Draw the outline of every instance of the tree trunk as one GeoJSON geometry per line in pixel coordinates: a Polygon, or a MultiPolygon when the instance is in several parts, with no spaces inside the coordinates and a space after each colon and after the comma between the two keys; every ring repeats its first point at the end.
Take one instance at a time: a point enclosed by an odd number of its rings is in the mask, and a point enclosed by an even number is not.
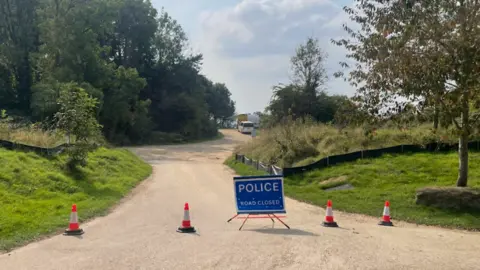
{"type": "Polygon", "coordinates": [[[439,123],[439,116],[440,112],[439,109],[438,104],[435,104],[434,110],[433,129],[436,130],[438,129],[439,123]]]}
{"type": "Polygon", "coordinates": [[[462,123],[459,141],[459,168],[458,177],[456,185],[459,187],[466,187],[468,179],[468,151],[469,129],[469,104],[468,95],[466,92],[463,96],[462,104],[461,125],[462,123]]]}
{"type": "Polygon", "coordinates": [[[468,176],[468,134],[466,137],[463,133],[460,137],[459,142],[459,170],[458,177],[456,185],[459,187],[465,187],[467,186],[468,176]]]}

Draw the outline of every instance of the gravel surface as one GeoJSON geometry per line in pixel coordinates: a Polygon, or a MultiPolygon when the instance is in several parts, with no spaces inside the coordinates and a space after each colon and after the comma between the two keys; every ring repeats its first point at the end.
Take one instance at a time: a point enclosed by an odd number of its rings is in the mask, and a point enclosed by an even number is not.
{"type": "MultiPolygon", "coordinates": [[[[149,269],[153,270],[212,269],[289,269],[293,270],[312,269],[318,270],[343,269],[435,269],[480,269],[480,233],[474,233],[413,225],[393,220],[395,227],[378,226],[383,205],[379,206],[379,218],[368,217],[337,212],[333,201],[335,219],[341,228],[326,228],[321,226],[325,213],[323,209],[288,199],[286,205],[288,214],[285,221],[293,228],[289,231],[276,222],[274,229],[270,220],[254,219],[247,222],[242,231],[237,231],[242,220],[227,221],[235,212],[231,170],[222,165],[223,160],[228,156],[235,145],[251,138],[231,130],[224,130],[225,139],[197,144],[173,146],[154,146],[134,148],[132,150],[155,166],[153,175],[136,188],[111,214],[80,225],[85,231],[83,237],[57,236],[31,244],[0,256],[0,269],[5,270],[39,269],[44,270],[118,270],[149,269]],[[197,229],[197,234],[180,234],[175,232],[183,217],[183,204],[189,202],[192,225],[197,229]]],[[[393,218],[396,210],[392,207],[391,212],[393,218]]],[[[78,209],[80,216],[83,209],[78,209]]]]}

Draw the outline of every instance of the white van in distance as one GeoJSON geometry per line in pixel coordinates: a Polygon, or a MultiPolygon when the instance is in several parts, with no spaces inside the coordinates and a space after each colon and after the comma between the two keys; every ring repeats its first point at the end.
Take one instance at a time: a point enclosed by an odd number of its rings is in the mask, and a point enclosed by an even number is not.
{"type": "Polygon", "coordinates": [[[244,134],[251,134],[254,128],[254,123],[250,121],[241,121],[238,125],[238,131],[244,134]]]}

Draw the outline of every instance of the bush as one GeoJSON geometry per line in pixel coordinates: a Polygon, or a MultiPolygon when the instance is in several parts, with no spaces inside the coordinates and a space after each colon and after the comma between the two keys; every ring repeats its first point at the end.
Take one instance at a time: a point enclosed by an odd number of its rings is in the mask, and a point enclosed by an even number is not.
{"type": "Polygon", "coordinates": [[[77,165],[86,166],[88,153],[94,151],[97,143],[101,140],[100,126],[95,117],[95,112],[98,102],[95,98],[90,97],[85,90],[74,83],[62,84],[62,90],[58,102],[61,105],[59,111],[54,115],[57,122],[57,127],[70,137],[72,134],[75,138],[75,144],[67,149],[69,156],[67,164],[69,168],[74,169],[77,165]]]}
{"type": "Polygon", "coordinates": [[[463,210],[461,211],[469,210],[480,211],[480,188],[472,188],[450,187],[434,187],[432,188],[424,188],[417,190],[416,197],[416,204],[430,206],[443,209],[454,210],[463,210]]]}

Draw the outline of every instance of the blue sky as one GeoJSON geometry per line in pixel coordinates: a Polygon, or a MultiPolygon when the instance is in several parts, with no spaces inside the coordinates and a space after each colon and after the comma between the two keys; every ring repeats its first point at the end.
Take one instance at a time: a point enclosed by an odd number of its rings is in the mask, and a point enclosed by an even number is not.
{"type": "Polygon", "coordinates": [[[163,5],[168,13],[181,24],[188,35],[192,46],[195,51],[203,53],[204,59],[202,72],[215,82],[224,82],[232,93],[232,97],[236,102],[237,112],[241,113],[259,111],[263,111],[268,104],[272,94],[272,85],[289,82],[289,60],[297,46],[309,36],[317,37],[327,54],[326,68],[329,74],[328,93],[352,95],[355,90],[347,83],[340,79],[335,79],[332,74],[340,69],[338,62],[345,60],[346,51],[330,43],[331,39],[345,36],[341,23],[351,23],[342,9],[343,6],[352,4],[353,0],[151,0],[154,7],[160,10],[163,5]]]}

